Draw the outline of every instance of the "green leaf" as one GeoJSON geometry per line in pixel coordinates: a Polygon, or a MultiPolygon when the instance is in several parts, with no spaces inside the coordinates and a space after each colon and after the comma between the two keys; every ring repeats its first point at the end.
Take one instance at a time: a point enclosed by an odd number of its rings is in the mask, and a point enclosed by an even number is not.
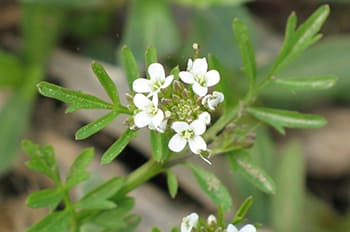
{"type": "Polygon", "coordinates": [[[94,96],[77,91],[71,90],[46,82],[40,82],[37,86],[40,93],[44,96],[53,98],[59,100],[68,104],[70,104],[69,109],[68,107],[67,112],[71,112],[75,111],[79,109],[113,109],[113,105],[110,104],[94,96]]]}
{"type": "Polygon", "coordinates": [[[76,203],[76,207],[81,208],[89,209],[102,208],[108,208],[116,206],[114,202],[108,200],[111,196],[115,195],[121,188],[123,186],[124,182],[123,178],[119,177],[115,177],[99,186],[87,194],[81,199],[76,203]]]}
{"type": "Polygon", "coordinates": [[[94,150],[91,148],[87,148],[80,153],[73,163],[69,169],[68,174],[66,178],[66,182],[65,184],[66,188],[70,189],[71,188],[83,181],[87,180],[88,179],[90,174],[89,173],[89,172],[85,170],[92,160],[94,156],[94,150]]]}
{"type": "Polygon", "coordinates": [[[21,2],[35,4],[43,4],[47,5],[51,7],[62,8],[60,7],[74,8],[78,8],[78,9],[90,7],[90,8],[95,7],[101,6],[102,4],[108,2],[105,0],[59,0],[61,1],[53,0],[21,0],[21,2]]]}
{"type": "Polygon", "coordinates": [[[324,75],[326,76],[322,76],[307,78],[308,77],[302,78],[278,78],[274,80],[273,79],[273,83],[279,86],[284,87],[291,90],[318,90],[331,88],[336,82],[337,78],[333,75],[324,75]]]}
{"type": "Polygon", "coordinates": [[[147,67],[151,64],[157,62],[157,53],[155,47],[151,46],[147,48],[145,52],[145,62],[147,67]]]}
{"type": "Polygon", "coordinates": [[[153,0],[143,1],[133,0],[130,9],[129,16],[124,35],[122,44],[126,44],[130,47],[134,54],[138,63],[142,63],[144,55],[143,52],[151,45],[155,47],[159,52],[159,56],[165,56],[175,52],[179,48],[180,40],[178,30],[170,10],[170,3],[165,0],[153,0]]]}
{"type": "Polygon", "coordinates": [[[107,73],[103,67],[103,66],[97,63],[93,62],[92,65],[92,69],[97,77],[100,83],[103,87],[110,98],[113,102],[114,104],[119,105],[120,103],[118,92],[116,87],[113,81],[107,73]]]}
{"type": "Polygon", "coordinates": [[[272,207],[273,205],[272,216],[272,222],[274,231],[280,231],[289,232],[302,231],[304,227],[303,225],[305,217],[305,215],[299,212],[306,210],[304,201],[305,197],[304,195],[305,177],[305,164],[301,145],[295,141],[288,144],[285,148],[278,166],[276,176],[276,190],[278,194],[273,198],[272,207]],[[282,209],[288,209],[286,210],[280,210],[282,209]]]}
{"type": "Polygon", "coordinates": [[[228,191],[224,185],[221,182],[213,173],[209,172],[204,169],[199,167],[192,164],[188,164],[192,171],[200,187],[209,197],[218,207],[223,207],[223,209],[228,210],[232,208],[232,202],[231,197],[228,191]]]}
{"type": "Polygon", "coordinates": [[[243,62],[244,68],[245,73],[247,74],[250,80],[250,83],[251,87],[255,87],[256,77],[256,66],[254,49],[253,48],[252,43],[250,40],[247,27],[245,26],[243,22],[236,18],[236,19],[233,20],[233,24],[232,25],[234,34],[238,44],[243,62]]]}
{"type": "Polygon", "coordinates": [[[70,212],[67,210],[63,210],[65,211],[54,212],[47,216],[37,223],[30,227],[27,231],[28,232],[59,232],[68,231],[68,227],[70,223],[71,218],[70,217],[70,212]]]}
{"type": "Polygon", "coordinates": [[[326,124],[326,120],[322,117],[318,115],[304,114],[294,111],[281,110],[259,107],[251,107],[247,109],[247,112],[256,118],[274,127],[278,131],[284,135],[284,127],[295,128],[321,128],[326,124]]]}
{"type": "Polygon", "coordinates": [[[18,57],[15,56],[9,53],[6,53],[2,51],[0,51],[0,86],[11,87],[16,87],[20,85],[22,80],[23,80],[24,74],[24,70],[23,65],[18,57]]]}
{"type": "Polygon", "coordinates": [[[48,206],[50,206],[51,209],[55,209],[61,200],[62,200],[63,196],[62,192],[58,189],[47,189],[32,193],[28,196],[26,204],[30,207],[33,208],[38,208],[48,206]]]}
{"type": "Polygon", "coordinates": [[[95,134],[106,127],[108,125],[118,116],[119,112],[115,110],[114,110],[109,113],[90,123],[86,125],[81,128],[76,132],[75,137],[77,140],[81,140],[89,137],[95,134]]]}
{"type": "Polygon", "coordinates": [[[249,210],[253,203],[253,197],[251,196],[244,201],[236,212],[232,220],[232,224],[237,224],[242,222],[246,216],[249,210]]]}
{"type": "Polygon", "coordinates": [[[128,82],[130,90],[131,88],[132,90],[133,81],[140,77],[140,76],[136,60],[133,54],[130,49],[126,46],[123,46],[121,50],[122,61],[128,82]]]}
{"type": "Polygon", "coordinates": [[[161,230],[159,228],[155,227],[156,228],[152,228],[152,232],[161,232],[161,230]]]}
{"type": "Polygon", "coordinates": [[[254,163],[248,152],[244,150],[242,150],[238,151],[230,152],[227,156],[231,165],[234,170],[238,171],[238,173],[251,183],[256,186],[260,190],[269,194],[274,194],[275,192],[275,185],[271,177],[263,170],[254,163]]]}
{"type": "Polygon", "coordinates": [[[176,198],[175,197],[178,191],[178,184],[176,175],[170,170],[169,170],[166,172],[167,176],[167,183],[169,192],[172,198],[176,198]]]}
{"type": "Polygon", "coordinates": [[[136,136],[137,132],[133,130],[129,129],[127,129],[108,149],[103,155],[101,159],[101,164],[107,164],[113,161],[124,149],[129,143],[132,138],[136,136]]]}
{"type": "Polygon", "coordinates": [[[54,156],[54,151],[52,146],[48,146],[40,147],[39,145],[35,144],[28,140],[24,140],[22,143],[23,148],[27,154],[27,155],[31,157],[31,160],[27,161],[26,166],[27,164],[27,167],[34,171],[36,171],[42,173],[46,175],[52,179],[56,179],[58,174],[57,172],[58,168],[54,156]]]}
{"type": "Polygon", "coordinates": [[[288,19],[286,30],[286,37],[282,47],[281,51],[274,64],[269,72],[271,76],[279,71],[282,67],[286,65],[292,61],[301,53],[308,47],[313,44],[321,38],[320,34],[318,34],[319,31],[329,14],[329,5],[323,5],[316,10],[299,28],[295,30],[297,19],[294,13],[288,19]]]}

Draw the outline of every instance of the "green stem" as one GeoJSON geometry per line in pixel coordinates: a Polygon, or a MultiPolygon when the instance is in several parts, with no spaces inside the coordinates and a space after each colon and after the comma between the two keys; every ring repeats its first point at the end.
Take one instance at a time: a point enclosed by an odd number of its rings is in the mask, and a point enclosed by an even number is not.
{"type": "Polygon", "coordinates": [[[63,199],[66,209],[70,212],[71,216],[71,230],[69,231],[75,232],[79,232],[75,210],[72,204],[69,194],[65,188],[61,185],[60,187],[63,193],[63,199]]]}
{"type": "Polygon", "coordinates": [[[134,171],[127,176],[124,186],[118,193],[117,195],[124,195],[128,193],[149,180],[153,177],[162,172],[164,168],[164,163],[159,162],[152,160],[150,160],[144,164],[134,171]]]}

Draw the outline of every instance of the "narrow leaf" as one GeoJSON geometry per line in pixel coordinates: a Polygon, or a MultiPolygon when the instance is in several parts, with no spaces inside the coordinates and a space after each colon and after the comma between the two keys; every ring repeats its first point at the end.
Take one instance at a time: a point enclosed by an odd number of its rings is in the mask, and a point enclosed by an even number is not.
{"type": "Polygon", "coordinates": [[[331,88],[336,83],[337,77],[336,77],[332,75],[327,75],[323,76],[316,77],[306,78],[308,77],[302,78],[278,78],[273,81],[275,84],[288,89],[293,90],[318,90],[331,88]]]}
{"type": "Polygon", "coordinates": [[[150,64],[157,62],[157,53],[155,48],[151,46],[152,47],[148,47],[145,52],[145,58],[147,68],[150,64]]]}
{"type": "Polygon", "coordinates": [[[243,22],[236,18],[236,19],[233,20],[233,26],[232,24],[234,34],[238,44],[243,62],[244,70],[245,72],[248,76],[250,80],[251,86],[255,85],[256,73],[256,66],[254,49],[250,40],[247,27],[245,26],[243,22]]]}
{"type": "Polygon", "coordinates": [[[46,82],[40,82],[37,86],[40,93],[44,96],[53,98],[59,100],[68,104],[71,104],[67,110],[68,112],[72,112],[81,109],[112,109],[113,107],[112,105],[94,96],[78,91],[71,90],[46,82]]]}
{"type": "Polygon", "coordinates": [[[103,155],[101,159],[101,164],[107,164],[113,161],[124,149],[129,143],[132,138],[136,136],[137,132],[133,130],[129,129],[127,129],[108,149],[103,155]]]}
{"type": "Polygon", "coordinates": [[[62,192],[57,189],[47,189],[32,193],[28,196],[26,203],[29,207],[34,208],[38,208],[48,206],[52,209],[54,209],[62,199],[63,197],[62,192]]]}
{"type": "Polygon", "coordinates": [[[198,183],[201,188],[218,207],[222,207],[223,209],[228,210],[232,208],[232,202],[231,197],[228,191],[224,185],[221,182],[213,173],[209,172],[204,169],[199,167],[192,164],[188,164],[188,165],[191,169],[198,183]]]}
{"type": "Polygon", "coordinates": [[[232,220],[232,224],[237,224],[242,222],[246,216],[249,210],[253,203],[253,197],[251,196],[249,196],[241,205],[237,211],[236,209],[236,212],[232,220]]]}
{"type": "Polygon", "coordinates": [[[120,177],[115,177],[99,186],[85,195],[82,199],[77,202],[76,207],[83,208],[84,208],[85,204],[88,205],[92,205],[96,203],[96,204],[104,200],[106,200],[115,194],[120,190],[124,183],[123,179],[120,177]]]}
{"type": "Polygon", "coordinates": [[[168,142],[169,140],[166,135],[167,134],[162,134],[151,130],[150,135],[152,151],[152,156],[154,160],[161,162],[161,161],[165,161],[169,156],[168,142]]]}
{"type": "Polygon", "coordinates": [[[116,104],[119,105],[120,103],[118,92],[114,82],[113,81],[107,73],[103,67],[103,66],[97,63],[93,62],[92,65],[92,69],[97,77],[100,83],[103,87],[112,101],[116,104]]]}
{"type": "Polygon", "coordinates": [[[90,123],[86,125],[81,128],[76,132],[75,137],[77,140],[81,140],[89,137],[95,134],[104,128],[108,125],[118,116],[119,112],[115,110],[114,110],[109,113],[90,123]]]}
{"type": "Polygon", "coordinates": [[[89,165],[92,160],[94,155],[94,151],[91,147],[82,151],[75,160],[69,169],[68,174],[66,178],[66,187],[69,189],[73,187],[81,182],[89,178],[89,172],[86,171],[87,166],[89,165]]]}
{"type": "Polygon", "coordinates": [[[243,150],[238,151],[230,152],[227,156],[231,165],[233,169],[238,171],[238,173],[251,183],[256,186],[260,190],[269,194],[274,194],[275,192],[275,185],[271,177],[255,164],[247,151],[243,150]]]}
{"type": "Polygon", "coordinates": [[[306,114],[302,114],[298,112],[294,111],[281,110],[259,107],[250,107],[246,111],[256,118],[272,126],[284,135],[283,127],[296,128],[321,128],[326,124],[326,120],[322,117],[318,115],[306,114]]]}
{"type": "Polygon", "coordinates": [[[24,65],[19,61],[21,61],[19,58],[9,53],[6,53],[2,51],[0,51],[0,86],[11,87],[18,87],[23,79],[24,75],[24,69],[22,65],[24,65]]]}
{"type": "Polygon", "coordinates": [[[175,197],[178,191],[178,184],[176,175],[170,170],[169,170],[166,172],[167,176],[167,183],[169,192],[172,198],[176,198],[175,197]]]}
{"type": "Polygon", "coordinates": [[[122,61],[128,82],[130,90],[131,88],[132,90],[133,81],[140,77],[139,71],[138,68],[137,63],[134,56],[131,51],[127,46],[124,46],[122,49],[122,61]]]}
{"type": "Polygon", "coordinates": [[[67,210],[63,210],[65,211],[54,212],[47,216],[37,223],[35,224],[26,231],[28,232],[57,232],[68,231],[68,227],[70,222],[70,212],[67,210]]]}

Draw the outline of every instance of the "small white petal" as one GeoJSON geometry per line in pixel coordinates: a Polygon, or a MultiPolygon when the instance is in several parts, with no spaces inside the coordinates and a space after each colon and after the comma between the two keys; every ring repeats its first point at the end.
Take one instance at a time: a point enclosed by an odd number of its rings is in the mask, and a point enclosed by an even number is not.
{"type": "Polygon", "coordinates": [[[187,65],[187,71],[191,71],[193,66],[193,62],[192,59],[189,59],[187,65]]]}
{"type": "Polygon", "coordinates": [[[181,80],[185,83],[189,84],[193,84],[195,82],[194,79],[193,74],[190,72],[185,71],[181,71],[180,73],[179,71],[179,76],[181,80]]]}
{"type": "Polygon", "coordinates": [[[192,73],[196,75],[205,75],[206,71],[207,73],[208,65],[206,59],[207,58],[198,58],[200,59],[195,59],[192,66],[192,73]]]}
{"type": "Polygon", "coordinates": [[[162,88],[166,88],[170,85],[174,78],[174,76],[172,75],[170,75],[166,77],[165,80],[164,84],[160,87],[162,88]]]}
{"type": "Polygon", "coordinates": [[[174,130],[178,133],[182,132],[182,131],[190,129],[190,125],[188,123],[181,121],[177,121],[173,123],[171,127],[174,130]]]}
{"type": "Polygon", "coordinates": [[[191,151],[196,154],[199,154],[201,150],[205,150],[207,149],[207,145],[203,138],[200,136],[194,136],[193,138],[188,141],[189,142],[189,146],[191,151]]]}
{"type": "Polygon", "coordinates": [[[154,128],[158,131],[158,132],[163,133],[165,132],[167,125],[167,121],[169,120],[163,120],[159,126],[159,127],[154,128]]]}
{"type": "Polygon", "coordinates": [[[246,225],[240,229],[240,232],[256,232],[257,231],[255,226],[251,225],[252,224],[248,224],[246,225]]]}
{"type": "Polygon", "coordinates": [[[148,72],[151,79],[151,80],[155,79],[159,79],[164,80],[165,78],[165,73],[164,69],[162,65],[158,63],[152,63],[148,68],[148,72]]]}
{"type": "Polygon", "coordinates": [[[209,113],[207,112],[202,112],[198,117],[198,119],[202,121],[207,125],[209,125],[211,120],[211,117],[209,113]]]}
{"type": "Polygon", "coordinates": [[[182,219],[181,228],[181,232],[191,232],[193,228],[197,226],[199,217],[197,213],[191,213],[191,214],[187,216],[182,219]]]}
{"type": "Polygon", "coordinates": [[[145,110],[148,106],[152,105],[152,104],[151,100],[147,98],[147,97],[142,94],[136,94],[133,99],[133,101],[136,107],[142,110],[145,110]]]}
{"type": "Polygon", "coordinates": [[[213,91],[213,96],[217,98],[219,102],[220,103],[224,101],[224,97],[223,93],[217,91],[213,91]]]}
{"type": "Polygon", "coordinates": [[[214,225],[217,224],[217,220],[215,216],[212,214],[210,214],[207,219],[207,223],[210,227],[210,225],[214,225]]]}
{"type": "Polygon", "coordinates": [[[234,225],[230,224],[229,224],[226,230],[228,231],[226,232],[240,232],[238,230],[234,225]]]}
{"type": "Polygon", "coordinates": [[[155,127],[159,127],[161,124],[164,118],[164,114],[162,110],[158,110],[156,114],[157,115],[154,115],[151,122],[155,127]]]}
{"type": "Polygon", "coordinates": [[[158,108],[158,99],[159,101],[158,96],[159,95],[155,94],[153,95],[152,96],[152,102],[155,108],[158,108]]]}
{"type": "Polygon", "coordinates": [[[134,122],[137,127],[140,128],[147,126],[151,121],[152,119],[153,118],[149,116],[145,111],[142,111],[138,113],[134,116],[134,122]]]}
{"type": "Polygon", "coordinates": [[[133,83],[133,90],[136,92],[140,93],[144,93],[151,92],[151,85],[150,80],[142,78],[140,78],[136,79],[133,83]]]}
{"type": "Polygon", "coordinates": [[[201,120],[197,120],[193,121],[190,125],[191,129],[192,128],[195,135],[201,135],[205,132],[206,128],[205,122],[204,122],[201,120]]]}
{"type": "Polygon", "coordinates": [[[204,107],[207,103],[207,102],[212,96],[213,95],[209,94],[203,97],[201,102],[203,106],[204,104],[204,107]]]}
{"type": "Polygon", "coordinates": [[[207,81],[206,83],[208,87],[210,87],[216,85],[220,80],[220,76],[218,72],[219,71],[213,70],[208,71],[205,75],[205,77],[207,81]]]}
{"type": "Polygon", "coordinates": [[[200,85],[196,82],[192,85],[193,90],[197,95],[201,96],[205,96],[207,94],[208,90],[208,88],[206,87],[204,87],[200,85]]]}
{"type": "Polygon", "coordinates": [[[186,145],[187,141],[180,136],[179,134],[175,134],[170,140],[168,144],[169,149],[175,152],[179,152],[183,150],[186,145]]]}

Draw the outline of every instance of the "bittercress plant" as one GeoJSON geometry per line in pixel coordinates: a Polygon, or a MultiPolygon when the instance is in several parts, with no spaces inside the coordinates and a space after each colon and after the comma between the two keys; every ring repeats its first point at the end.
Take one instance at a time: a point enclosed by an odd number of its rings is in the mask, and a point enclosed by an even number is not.
{"type": "MultiPolygon", "coordinates": [[[[186,70],[182,70],[180,64],[167,73],[167,67],[158,61],[155,48],[151,47],[145,51],[146,78],[140,75],[136,61],[130,49],[126,45],[122,49],[122,61],[130,89],[127,95],[128,105],[123,105],[120,100],[117,87],[102,66],[96,62],[92,62],[92,70],[109,98],[108,102],[88,93],[72,90],[46,82],[37,83],[38,91],[43,95],[68,104],[67,113],[82,109],[108,110],[105,115],[79,129],[75,135],[78,140],[87,138],[101,131],[121,114],[127,115],[125,131],[104,153],[101,159],[101,164],[106,165],[118,157],[133,138],[137,136],[139,128],[147,128],[150,132],[152,156],[148,161],[126,176],[113,178],[85,193],[78,199],[73,201],[70,196],[70,191],[80,183],[89,179],[90,175],[87,168],[94,156],[93,149],[84,149],[71,166],[66,177],[61,176],[59,167],[56,162],[53,148],[49,146],[42,147],[29,141],[23,141],[23,148],[31,158],[27,163],[28,168],[49,177],[54,184],[53,188],[41,190],[28,195],[27,206],[34,208],[49,206],[50,214],[28,229],[28,231],[79,231],[92,225],[95,231],[133,231],[140,221],[140,217],[130,213],[134,203],[128,193],[156,175],[166,173],[170,196],[174,198],[178,191],[177,177],[172,170],[175,165],[182,165],[191,170],[199,186],[208,196],[218,208],[217,216],[210,215],[206,221],[194,212],[185,217],[172,231],[191,232],[201,231],[254,232],[259,228],[257,224],[236,225],[245,222],[248,210],[252,203],[252,197],[248,198],[235,213],[231,221],[225,223],[224,213],[233,207],[232,199],[228,190],[217,176],[205,168],[215,164],[214,156],[223,155],[227,160],[231,168],[260,190],[269,194],[275,193],[275,185],[273,179],[251,158],[248,148],[254,144],[254,130],[258,124],[268,124],[284,135],[286,128],[320,128],[326,124],[326,120],[320,116],[282,109],[275,109],[255,104],[267,85],[277,85],[290,90],[318,90],[332,87],[337,79],[333,75],[326,74],[321,76],[284,78],[279,75],[280,71],[306,49],[321,38],[319,31],[329,13],[329,6],[320,6],[304,23],[297,27],[297,16],[293,13],[288,19],[285,38],[280,52],[263,79],[259,79],[260,74],[256,64],[255,52],[245,24],[238,19],[234,19],[232,25],[243,63],[243,70],[249,81],[247,93],[233,105],[224,104],[233,86],[219,83],[229,78],[223,74],[220,63],[213,55],[206,57],[200,55],[199,45],[194,44],[195,56],[188,59],[186,70]],[[191,158],[200,157],[207,164],[204,168],[191,163],[191,158]],[[57,210],[60,204],[64,206],[62,210],[57,210]],[[221,86],[220,91],[216,90],[217,86],[221,86]],[[185,155],[189,152],[194,155],[185,155]]],[[[157,227],[152,232],[160,231],[157,227]]]]}

